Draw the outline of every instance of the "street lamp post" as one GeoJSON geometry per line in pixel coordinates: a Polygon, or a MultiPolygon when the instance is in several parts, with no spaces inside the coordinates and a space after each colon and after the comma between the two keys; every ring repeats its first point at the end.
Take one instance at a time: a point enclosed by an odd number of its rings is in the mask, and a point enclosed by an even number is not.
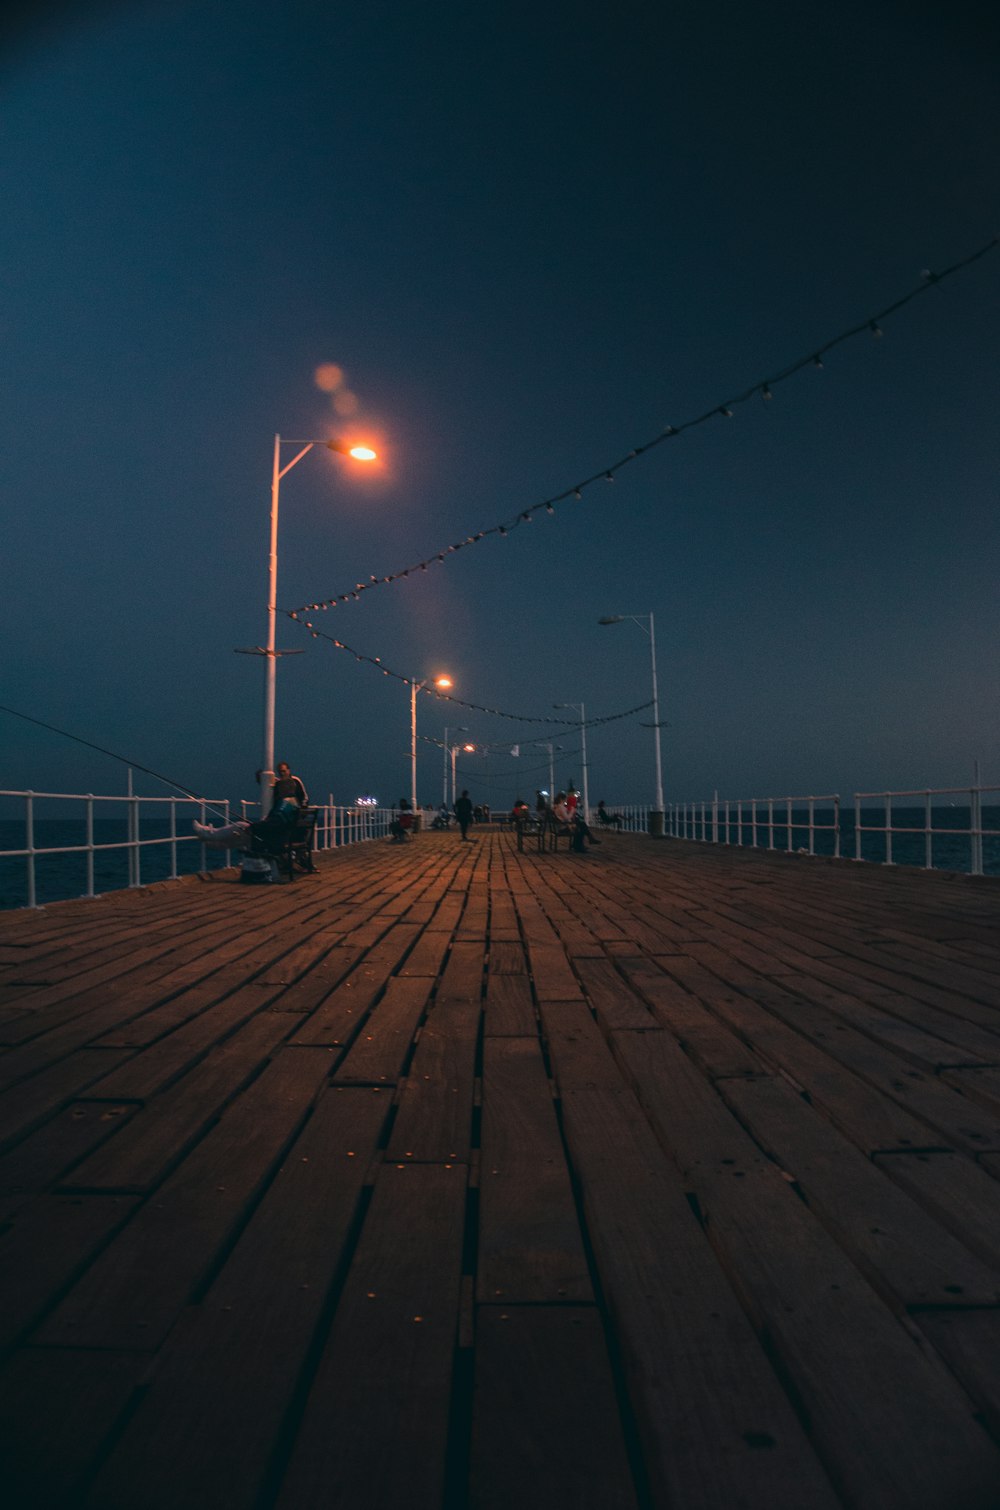
{"type": "Polygon", "coordinates": [[[561,746],[557,746],[551,741],[547,741],[537,740],[532,742],[539,745],[543,749],[547,750],[549,759],[549,787],[548,792],[550,803],[554,798],[554,750],[563,748],[561,746]]]}
{"type": "Polygon", "coordinates": [[[411,802],[415,820],[417,812],[417,791],[416,768],[417,740],[416,719],[416,706],[417,694],[432,682],[437,687],[444,689],[452,685],[451,679],[445,675],[434,678],[428,678],[418,681],[414,679],[410,681],[411,693],[411,802]]]}
{"type": "MultiPolygon", "coordinates": [[[[444,732],[443,763],[443,803],[447,808],[448,800],[448,773],[449,751],[449,732],[469,732],[465,726],[451,727],[445,726],[444,732]]],[[[454,789],[451,795],[454,802],[454,789]]],[[[454,788],[454,779],[452,783],[454,788]]]]}
{"type": "Polygon", "coordinates": [[[570,703],[558,703],[553,706],[558,709],[571,709],[578,711],[581,737],[582,757],[583,804],[584,820],[589,826],[590,818],[588,783],[588,771],[586,737],[585,704],[581,702],[580,704],[570,703]]]}
{"type": "Polygon", "coordinates": [[[262,767],[260,773],[262,813],[264,805],[267,781],[274,773],[275,710],[276,706],[276,661],[282,655],[303,653],[299,651],[277,651],[276,646],[277,589],[277,554],[280,481],[317,445],[361,461],[376,460],[376,452],[365,446],[350,447],[338,440],[284,440],[276,433],[274,443],[271,496],[268,575],[267,632],[266,644],[241,653],[261,654],[265,661],[264,719],[262,767]],[[297,446],[301,448],[289,463],[281,467],[281,445],[297,446]]]}
{"type": "Polygon", "coordinates": [[[664,833],[664,800],[662,778],[661,745],[655,646],[654,616],[651,611],[648,615],[621,615],[600,617],[598,623],[602,625],[612,625],[628,620],[634,622],[644,632],[648,633],[650,642],[652,685],[653,725],[655,740],[656,805],[650,816],[650,834],[661,838],[664,833]],[[648,619],[648,630],[642,621],[648,619]]]}
{"type": "Polygon", "coordinates": [[[456,766],[457,756],[460,751],[468,753],[474,753],[475,747],[473,744],[467,743],[466,744],[453,746],[451,750],[451,789],[452,807],[454,808],[456,793],[456,766]]]}

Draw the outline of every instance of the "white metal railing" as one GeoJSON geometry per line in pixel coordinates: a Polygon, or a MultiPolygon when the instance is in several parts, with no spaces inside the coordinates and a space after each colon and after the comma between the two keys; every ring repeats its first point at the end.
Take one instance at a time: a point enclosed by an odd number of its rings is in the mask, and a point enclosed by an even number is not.
{"type": "Polygon", "coordinates": [[[794,848],[794,833],[801,832],[808,836],[807,853],[815,855],[817,834],[831,834],[834,855],[840,855],[840,799],[836,794],[823,796],[735,799],[720,800],[716,797],[709,802],[668,804],[667,827],[670,836],[707,842],[788,850],[794,848]],[[823,811],[832,810],[832,818],[828,821],[817,815],[817,806],[823,811]]]}
{"type": "Polygon", "coordinates": [[[862,860],[862,836],[867,833],[881,835],[885,848],[884,864],[894,864],[894,836],[921,836],[923,848],[923,868],[934,869],[934,842],[949,837],[968,841],[971,874],[984,875],[984,838],[1000,838],[1000,827],[986,828],[983,822],[983,795],[1000,796],[1000,786],[976,785],[972,787],[854,794],[855,860],[862,860]],[[933,799],[959,798],[968,798],[968,824],[933,824],[934,811],[948,813],[959,808],[957,803],[935,804],[933,799]],[[923,821],[918,824],[894,822],[894,802],[901,799],[918,799],[923,821]],[[861,803],[877,800],[882,817],[881,824],[863,823],[864,810],[861,803]]]}
{"type": "MultiPolygon", "coordinates": [[[[132,789],[131,772],[126,796],[0,790],[0,799],[12,799],[21,806],[24,841],[21,845],[0,850],[0,860],[24,858],[26,869],[27,907],[37,908],[37,861],[44,857],[82,855],[85,859],[84,897],[92,898],[98,894],[95,883],[95,862],[100,855],[124,854],[128,889],[143,885],[143,850],[168,850],[170,867],[167,875],[156,879],[178,878],[178,846],[199,844],[195,834],[178,831],[178,808],[189,823],[194,816],[205,822],[209,808],[229,820],[229,800],[138,796],[132,789]],[[83,817],[74,821],[83,823],[83,842],[40,843],[38,803],[71,803],[83,806],[83,817]],[[110,814],[124,806],[124,838],[100,839],[95,832],[95,812],[110,814]],[[143,836],[143,818],[168,827],[168,833],[143,836]],[[150,820],[149,809],[153,808],[158,818],[150,820]]],[[[224,865],[230,863],[229,851],[225,851],[224,865]]],[[[75,820],[62,819],[64,828],[75,820]]]]}
{"type": "MultiPolygon", "coordinates": [[[[325,804],[310,804],[319,808],[315,834],[315,849],[324,850],[386,837],[395,812],[387,808],[354,805],[348,806],[334,804],[332,798],[325,804]]],[[[240,803],[242,818],[250,820],[259,803],[250,799],[241,799],[240,803]]]]}
{"type": "MultiPolygon", "coordinates": [[[[66,870],[74,878],[55,888],[61,898],[76,894],[89,899],[112,890],[137,888],[154,880],[172,879],[204,869],[215,861],[220,867],[232,864],[233,851],[205,850],[191,828],[192,819],[215,824],[230,822],[230,799],[140,796],[134,792],[130,770],[126,795],[110,796],[73,793],[0,790],[4,826],[17,832],[21,841],[0,849],[0,862],[24,862],[22,895],[31,910],[39,906],[39,863],[82,856],[84,870],[66,870]],[[100,831],[109,818],[117,821],[123,832],[110,836],[100,831]],[[100,861],[122,856],[123,866],[105,865],[105,876],[99,875],[100,861]],[[144,858],[155,851],[167,858],[152,865],[144,858]],[[40,809],[48,815],[54,804],[59,817],[40,819],[40,809]],[[187,847],[191,863],[181,864],[187,847]]],[[[319,806],[315,847],[325,849],[381,838],[388,834],[392,809],[336,805],[331,802],[319,806]]],[[[258,804],[242,801],[240,807],[245,818],[258,804]]]]}
{"type": "Polygon", "coordinates": [[[959,788],[855,793],[849,814],[842,813],[839,795],[719,800],[717,796],[707,801],[668,804],[667,831],[671,837],[706,842],[816,854],[818,843],[822,853],[838,857],[847,848],[854,860],[966,870],[975,875],[1000,872],[1000,806],[994,826],[985,824],[983,796],[1000,798],[1000,786],[975,786],[959,788]],[[998,841],[987,867],[983,841],[998,841]],[[808,839],[804,846],[794,843],[797,833],[808,839]],[[935,817],[954,815],[951,821],[935,822],[935,817]]]}

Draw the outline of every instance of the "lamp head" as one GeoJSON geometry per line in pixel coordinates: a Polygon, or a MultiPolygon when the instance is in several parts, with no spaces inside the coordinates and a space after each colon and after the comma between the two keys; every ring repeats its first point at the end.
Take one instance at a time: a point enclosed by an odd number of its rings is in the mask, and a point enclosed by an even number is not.
{"type": "Polygon", "coordinates": [[[358,461],[370,462],[377,459],[377,454],[372,448],[363,445],[347,446],[344,442],[337,440],[330,440],[326,442],[327,448],[340,454],[346,455],[358,461]]]}
{"type": "Polygon", "coordinates": [[[603,626],[612,625],[623,622],[624,616],[617,615],[619,616],[603,616],[598,619],[598,624],[603,626]]]}
{"type": "Polygon", "coordinates": [[[445,674],[434,679],[434,685],[437,687],[442,689],[449,688],[453,685],[452,679],[445,674]]]}

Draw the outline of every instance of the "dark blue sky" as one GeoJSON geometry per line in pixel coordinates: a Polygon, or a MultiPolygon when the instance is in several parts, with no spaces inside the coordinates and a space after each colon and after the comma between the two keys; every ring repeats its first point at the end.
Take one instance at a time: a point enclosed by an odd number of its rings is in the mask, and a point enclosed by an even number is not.
{"type": "MultiPolygon", "coordinates": [[[[309,455],[282,485],[279,603],[291,608],[398,569],[544,498],[786,365],[989,240],[998,230],[998,29],[984,7],[872,3],[498,5],[183,0],[26,11],[6,57],[2,136],[4,652],[1,700],[215,795],[251,795],[261,742],[262,664],[232,650],[263,641],[271,452],[274,433],[375,435],[386,460],[364,479],[325,453],[309,455]],[[340,364],[359,409],[340,421],[313,376],[322,363],[340,364]]],[[[596,719],[649,697],[647,642],[634,626],[597,627],[600,614],[656,613],[667,800],[961,784],[979,758],[985,779],[1000,782],[997,355],[1000,350],[1000,250],[887,320],[883,339],[857,338],[774,392],[661,446],[570,506],[325,616],[322,627],[408,677],[448,671],[469,703],[545,717],[557,701],[583,702],[596,719]]],[[[278,667],[278,745],[317,796],[408,791],[409,689],[283,621],[278,643],[307,651],[278,667]]],[[[4,715],[2,786],[120,791],[124,773],[111,762],[4,715]]],[[[591,799],[652,797],[652,736],[635,718],[590,731],[591,799]]],[[[494,755],[464,765],[472,793],[500,804],[539,785],[542,761],[494,755]]],[[[421,700],[422,733],[464,723],[475,740],[526,744],[547,730],[421,700]]],[[[420,793],[439,798],[441,754],[424,747],[420,793]]],[[[568,752],[556,781],[581,774],[568,752]]]]}

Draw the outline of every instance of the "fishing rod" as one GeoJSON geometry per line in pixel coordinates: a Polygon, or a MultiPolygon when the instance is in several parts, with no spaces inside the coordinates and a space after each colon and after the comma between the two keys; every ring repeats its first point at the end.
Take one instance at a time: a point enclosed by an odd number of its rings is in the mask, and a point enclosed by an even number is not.
{"type": "Polygon", "coordinates": [[[93,750],[131,768],[142,772],[196,802],[228,823],[229,815],[199,794],[195,793],[187,787],[141,763],[56,726],[0,703],[0,711],[47,730],[93,750]]]}

